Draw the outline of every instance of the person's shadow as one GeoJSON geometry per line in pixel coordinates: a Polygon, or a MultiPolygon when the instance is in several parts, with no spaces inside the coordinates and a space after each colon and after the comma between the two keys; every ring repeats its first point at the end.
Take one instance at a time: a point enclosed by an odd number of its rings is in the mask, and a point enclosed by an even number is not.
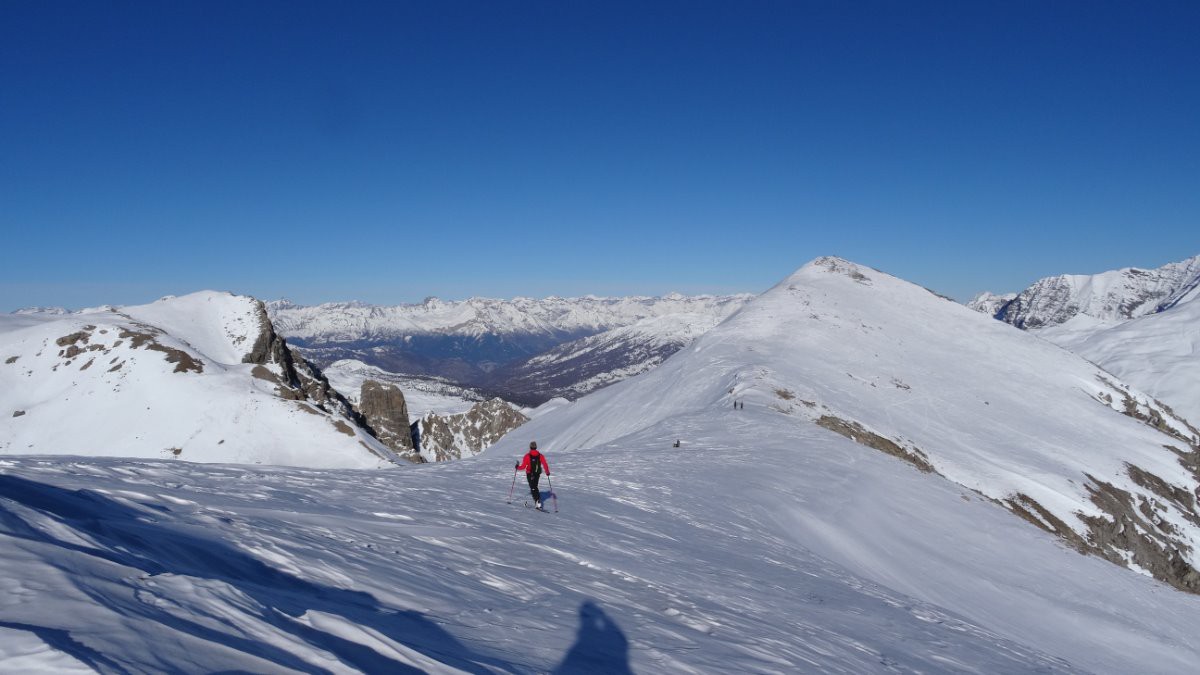
{"type": "Polygon", "coordinates": [[[629,663],[629,649],[628,640],[615,622],[597,605],[591,601],[585,601],[579,609],[580,625],[575,642],[560,664],[552,671],[554,675],[569,675],[581,673],[604,673],[608,675],[632,674],[629,663]]]}
{"type": "MultiPolygon", "coordinates": [[[[137,569],[148,575],[171,574],[224,582],[257,602],[264,609],[258,617],[299,641],[335,655],[345,665],[364,672],[415,673],[422,671],[364,645],[297,621],[311,611],[338,616],[353,624],[376,630],[390,639],[443,664],[471,673],[540,671],[536,664],[508,661],[476,652],[418,612],[384,607],[369,593],[324,586],[280,571],[193,525],[166,526],[155,521],[150,515],[90,490],[72,490],[0,473],[0,534],[47,544],[137,569]],[[25,509],[45,514],[86,535],[94,545],[61,540],[53,532],[31,526],[20,513],[25,509]]],[[[269,661],[281,667],[305,673],[330,672],[278,646],[197,623],[160,607],[118,595],[93,597],[94,601],[109,604],[114,612],[154,623],[269,661]]],[[[628,642],[620,628],[590,599],[579,607],[580,625],[575,642],[553,673],[632,673],[628,661],[628,642]]],[[[124,668],[99,644],[84,645],[66,630],[0,619],[0,627],[30,631],[55,648],[102,672],[124,672],[124,668]]],[[[77,573],[76,561],[51,555],[44,560],[70,574],[77,573]]],[[[147,504],[149,508],[168,512],[167,506],[147,504]]]]}

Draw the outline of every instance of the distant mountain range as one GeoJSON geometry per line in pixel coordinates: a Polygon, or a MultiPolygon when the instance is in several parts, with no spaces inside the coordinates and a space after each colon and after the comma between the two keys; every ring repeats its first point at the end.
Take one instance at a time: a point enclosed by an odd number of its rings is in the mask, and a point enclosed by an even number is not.
{"type": "Polygon", "coordinates": [[[1060,275],[1041,279],[1014,296],[995,296],[987,292],[977,297],[968,305],[1022,329],[1036,329],[1059,325],[1081,315],[1105,322],[1121,321],[1167,310],[1189,297],[1195,297],[1195,291],[1200,285],[1200,256],[1152,269],[1127,268],[1090,275],[1060,275]]]}
{"type": "Polygon", "coordinates": [[[322,366],[348,359],[409,376],[431,376],[526,405],[537,405],[557,396],[576,398],[599,387],[652,367],[743,306],[753,295],[689,296],[673,294],[660,297],[601,298],[597,297],[495,300],[480,298],[450,302],[432,298],[414,305],[377,306],[354,302],[301,306],[285,301],[267,302],[267,309],[277,329],[314,362],[322,366]]]}

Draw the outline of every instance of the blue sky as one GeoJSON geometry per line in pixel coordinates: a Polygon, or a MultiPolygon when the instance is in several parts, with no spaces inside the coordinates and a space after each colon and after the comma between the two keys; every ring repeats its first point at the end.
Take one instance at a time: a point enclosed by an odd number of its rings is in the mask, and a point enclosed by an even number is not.
{"type": "Polygon", "coordinates": [[[128,304],[209,287],[306,303],[353,298],[382,304],[442,298],[762,291],[819,254],[845,256],[964,300],[978,290],[1018,290],[1040,276],[1162,264],[1200,254],[1200,3],[1192,2],[687,2],[286,2],[4,2],[0,9],[0,312],[30,305],[128,304]]]}

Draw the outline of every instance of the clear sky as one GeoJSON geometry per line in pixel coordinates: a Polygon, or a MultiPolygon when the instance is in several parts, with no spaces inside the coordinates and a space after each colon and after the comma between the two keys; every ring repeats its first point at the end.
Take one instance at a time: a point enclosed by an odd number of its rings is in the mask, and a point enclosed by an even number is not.
{"type": "Polygon", "coordinates": [[[352,299],[385,304],[442,298],[762,291],[817,255],[838,254],[965,300],[978,290],[1018,290],[1041,276],[1162,264],[1200,254],[1200,2],[914,1],[728,2],[307,2],[48,2],[0,0],[0,312],[30,305],[128,304],[209,287],[306,303],[352,299]]]}

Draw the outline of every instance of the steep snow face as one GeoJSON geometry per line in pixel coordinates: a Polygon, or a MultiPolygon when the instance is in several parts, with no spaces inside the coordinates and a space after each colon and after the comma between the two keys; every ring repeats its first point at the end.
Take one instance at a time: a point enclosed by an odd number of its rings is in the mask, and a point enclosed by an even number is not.
{"type": "Polygon", "coordinates": [[[273,334],[260,303],[251,298],[216,292],[202,292],[139,306],[64,314],[35,314],[0,317],[0,451],[6,454],[23,453],[176,458],[198,462],[260,463],[322,467],[377,467],[394,461],[397,457],[355,424],[348,408],[325,396],[312,372],[291,361],[282,342],[272,343],[273,334]],[[245,363],[256,349],[258,363],[245,363]]]}
{"type": "Polygon", "coordinates": [[[608,385],[650,370],[723,320],[723,315],[689,313],[646,318],[632,325],[618,328],[567,343],[520,363],[496,371],[491,378],[493,389],[507,393],[515,400],[539,403],[555,397],[574,399],[608,385]]]}
{"type": "Polygon", "coordinates": [[[352,342],[367,339],[399,338],[419,334],[463,335],[471,337],[525,333],[548,335],[594,333],[652,317],[690,313],[727,315],[750,299],[750,295],[690,297],[675,294],[661,297],[599,298],[595,297],[497,300],[478,297],[461,301],[443,301],[433,298],[414,305],[378,306],[355,303],[331,303],[315,306],[299,306],[286,301],[268,303],[268,310],[280,334],[312,342],[352,342]]]}
{"type": "Polygon", "coordinates": [[[439,378],[408,376],[389,372],[356,360],[348,359],[338,361],[324,368],[323,372],[335,389],[357,406],[362,385],[367,380],[393,384],[403,391],[410,413],[415,417],[433,413],[443,415],[465,412],[477,403],[487,400],[485,396],[474,390],[458,386],[439,378]]]}
{"type": "Polygon", "coordinates": [[[1080,316],[1062,324],[1035,331],[1037,335],[1087,358],[1174,408],[1180,415],[1194,424],[1200,424],[1200,298],[1200,288],[1166,310],[1114,324],[1080,316]]]}
{"type": "Polygon", "coordinates": [[[1200,256],[1151,270],[1129,268],[1092,275],[1062,275],[1039,280],[1004,307],[996,317],[1021,328],[1041,328],[1063,323],[1078,315],[1084,315],[1103,321],[1117,321],[1138,317],[1168,308],[1200,287],[1200,256]]]}
{"type": "Polygon", "coordinates": [[[517,435],[537,439],[548,448],[575,449],[607,444],[631,432],[656,428],[683,414],[734,414],[734,402],[769,409],[793,421],[798,431],[813,423],[905,461],[1001,503],[1036,526],[1066,539],[1071,545],[1192,590],[1200,590],[1196,572],[1200,517],[1192,495],[1200,483],[1196,470],[1200,452],[1200,434],[1154,402],[1083,359],[1042,340],[890,276],[834,257],[812,262],[651,372],[597,392],[554,414],[534,419],[517,435]]]}
{"type": "Polygon", "coordinates": [[[988,292],[982,292],[974,297],[966,306],[974,310],[990,316],[994,317],[1009,303],[1017,297],[1017,293],[1010,293],[998,295],[988,292]]]}

